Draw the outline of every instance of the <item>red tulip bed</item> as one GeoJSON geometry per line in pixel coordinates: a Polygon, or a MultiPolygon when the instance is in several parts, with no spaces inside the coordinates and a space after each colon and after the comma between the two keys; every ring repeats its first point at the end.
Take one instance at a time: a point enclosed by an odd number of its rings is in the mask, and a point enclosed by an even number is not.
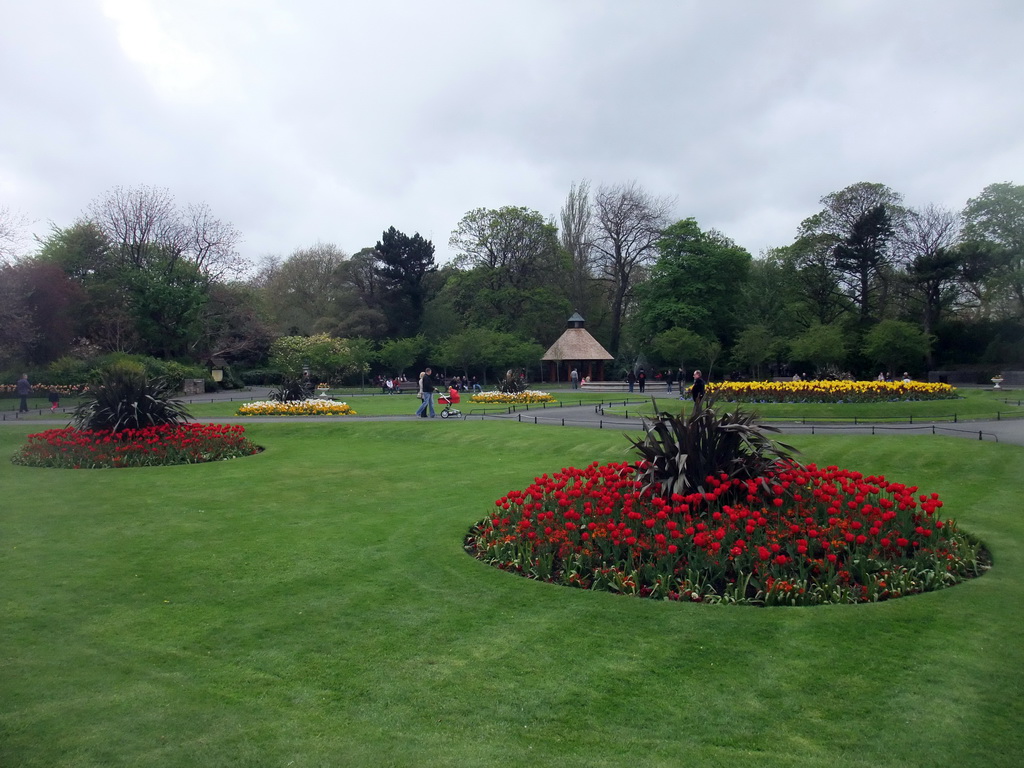
{"type": "Polygon", "coordinates": [[[493,513],[470,529],[465,547],[474,557],[504,570],[556,584],[667,600],[764,605],[806,605],[879,601],[946,587],[983,573],[990,561],[982,546],[938,514],[943,505],[936,494],[917,493],[919,489],[835,467],[779,463],[772,475],[742,482],[722,476],[707,478],[702,492],[663,498],[642,490],[637,475],[643,465],[626,463],[594,464],[582,469],[570,468],[537,478],[526,490],[511,491],[496,501],[493,513]]]}
{"type": "Polygon", "coordinates": [[[160,466],[211,462],[252,455],[262,450],[246,438],[242,425],[227,425],[188,423],[118,431],[102,430],[81,430],[71,427],[50,430],[28,435],[27,442],[12,459],[14,463],[28,466],[82,469],[160,466]]]}

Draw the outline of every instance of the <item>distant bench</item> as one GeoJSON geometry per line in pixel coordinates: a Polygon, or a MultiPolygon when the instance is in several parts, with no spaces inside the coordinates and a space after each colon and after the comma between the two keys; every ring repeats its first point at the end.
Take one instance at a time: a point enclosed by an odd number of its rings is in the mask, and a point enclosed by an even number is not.
{"type": "MultiPolygon", "coordinates": [[[[599,381],[601,382],[580,383],[580,391],[605,392],[629,392],[629,384],[625,381],[599,381]]],[[[646,391],[666,391],[666,381],[657,379],[648,379],[645,384],[646,391]]],[[[639,393],[639,383],[634,384],[634,393],[639,393]]],[[[673,382],[673,391],[676,390],[678,382],[673,382]]]]}

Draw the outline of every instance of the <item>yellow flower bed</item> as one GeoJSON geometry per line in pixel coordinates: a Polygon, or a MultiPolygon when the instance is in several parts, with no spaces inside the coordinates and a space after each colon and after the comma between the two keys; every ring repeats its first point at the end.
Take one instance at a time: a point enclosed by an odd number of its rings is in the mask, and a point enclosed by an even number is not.
{"type": "Polygon", "coordinates": [[[281,415],[299,416],[320,415],[353,415],[357,414],[348,404],[327,399],[313,398],[304,400],[287,402],[267,401],[256,401],[244,404],[237,410],[237,415],[248,416],[281,415]]]}
{"type": "Polygon", "coordinates": [[[482,392],[471,396],[470,401],[474,403],[485,404],[529,404],[555,402],[555,398],[548,392],[527,390],[519,393],[503,393],[499,391],[482,392]]]}
{"type": "Polygon", "coordinates": [[[949,399],[958,397],[955,388],[947,384],[922,382],[893,382],[834,380],[810,380],[787,382],[758,381],[754,382],[716,382],[708,385],[708,391],[720,400],[759,403],[770,402],[823,402],[827,403],[848,402],[876,402],[949,399]]]}

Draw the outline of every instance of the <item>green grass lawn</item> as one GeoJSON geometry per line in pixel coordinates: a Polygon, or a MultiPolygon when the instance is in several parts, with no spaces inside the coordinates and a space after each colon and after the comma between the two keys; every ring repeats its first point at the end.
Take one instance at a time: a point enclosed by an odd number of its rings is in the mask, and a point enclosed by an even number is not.
{"type": "MultiPolygon", "coordinates": [[[[889,421],[906,423],[911,420],[950,422],[968,420],[1024,417],[1024,399],[1020,399],[1022,393],[1015,391],[996,392],[983,389],[961,389],[959,398],[948,400],[871,403],[769,403],[743,404],[741,408],[758,413],[764,420],[775,421],[849,422],[854,419],[865,421],[889,421]]],[[[633,404],[606,409],[606,413],[653,414],[649,397],[642,410],[633,404]]],[[[678,399],[661,393],[655,395],[660,409],[674,412],[684,405],[678,399]]],[[[727,409],[735,406],[725,402],[718,402],[719,407],[727,409]]],[[[684,404],[689,408],[689,400],[684,404]]]]}
{"type": "MultiPolygon", "coordinates": [[[[421,403],[413,390],[400,395],[381,395],[371,391],[364,393],[340,392],[332,393],[333,399],[349,403],[361,416],[412,415],[421,403]]],[[[187,406],[194,417],[200,419],[233,418],[241,404],[258,398],[246,390],[233,393],[225,393],[231,400],[215,399],[209,395],[184,396],[180,398],[187,406]]],[[[552,392],[560,404],[568,406],[612,402],[620,405],[627,400],[640,405],[648,401],[635,395],[630,397],[624,394],[574,392],[568,390],[552,392]]],[[[65,398],[61,404],[61,410],[55,418],[50,412],[50,405],[41,398],[34,398],[30,400],[31,412],[27,415],[21,415],[17,420],[32,421],[51,420],[57,418],[70,420],[77,399],[65,398]]],[[[508,412],[508,406],[475,404],[469,401],[470,394],[462,393],[462,401],[457,407],[465,413],[508,412]]],[[[15,417],[17,400],[0,400],[0,418],[12,421],[15,417]]],[[[435,396],[435,410],[439,409],[435,396]]]]}
{"type": "MultiPolygon", "coordinates": [[[[808,403],[743,405],[748,410],[754,410],[768,421],[848,422],[852,420],[907,422],[911,420],[948,422],[966,420],[1024,417],[1024,393],[1016,390],[960,389],[962,397],[952,400],[864,404],[816,404],[808,403]]],[[[555,389],[551,392],[558,402],[546,408],[604,403],[606,414],[632,415],[652,414],[651,397],[657,400],[659,408],[674,411],[684,406],[676,394],[670,396],[660,390],[641,394],[584,392],[579,390],[555,389]]],[[[332,391],[332,398],[350,404],[360,416],[413,414],[421,403],[413,392],[397,395],[380,395],[374,389],[363,391],[332,391]]],[[[209,395],[181,397],[196,419],[234,418],[241,403],[257,398],[251,392],[226,393],[233,400],[215,400],[209,395]]],[[[465,392],[458,408],[464,413],[482,414],[508,411],[508,406],[472,404],[465,392]]],[[[30,400],[31,413],[17,420],[38,421],[53,419],[47,402],[42,398],[34,398],[30,400]]],[[[0,399],[0,420],[15,419],[17,399],[0,399]]],[[[70,419],[76,400],[65,398],[57,418],[70,419]]],[[[544,408],[532,404],[529,409],[544,408]]],[[[517,410],[526,410],[526,406],[517,406],[517,410]]],[[[723,408],[734,407],[721,402],[723,408]]]]}
{"type": "MultiPolygon", "coordinates": [[[[629,456],[626,439],[610,431],[479,422],[396,422],[253,423],[246,432],[267,450],[258,456],[224,463],[147,469],[73,471],[24,468],[0,460],[0,616],[0,766],[673,766],[1018,766],[1024,750],[1024,644],[1024,525],[1019,500],[1024,448],[941,437],[788,437],[812,460],[886,475],[942,494],[946,513],[990,545],[996,565],[988,575],[951,589],[875,605],[772,609],[665,603],[555,587],[491,569],[462,552],[462,537],[499,496],[548,470],[629,456]]],[[[0,427],[0,456],[11,456],[31,427],[28,423],[0,427]]]]}

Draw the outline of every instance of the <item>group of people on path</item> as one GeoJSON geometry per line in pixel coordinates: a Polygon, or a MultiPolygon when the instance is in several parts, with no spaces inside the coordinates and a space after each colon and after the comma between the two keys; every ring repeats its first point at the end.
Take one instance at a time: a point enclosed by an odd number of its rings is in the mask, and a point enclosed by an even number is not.
{"type": "MultiPolygon", "coordinates": [[[[19,398],[19,402],[18,413],[29,413],[28,398],[32,393],[32,386],[29,381],[27,373],[23,373],[21,377],[17,381],[15,385],[15,393],[19,398]]],[[[59,407],[59,401],[60,397],[56,389],[50,389],[48,393],[48,399],[51,405],[51,412],[55,412],[59,407]]]]}
{"type": "MultiPolygon", "coordinates": [[[[642,393],[646,392],[647,376],[645,369],[641,368],[637,371],[631,370],[627,372],[626,380],[629,392],[633,393],[636,387],[642,393]]],[[[685,399],[683,392],[685,374],[681,368],[678,373],[670,370],[666,372],[663,378],[666,384],[666,393],[673,393],[673,384],[678,380],[680,393],[679,399],[685,399]]],[[[690,389],[690,395],[695,402],[703,398],[707,382],[703,379],[701,370],[695,370],[693,376],[694,381],[690,389]]]]}
{"type": "MultiPolygon", "coordinates": [[[[431,368],[427,367],[419,376],[418,391],[418,397],[422,401],[415,414],[420,417],[435,418],[434,396],[437,389],[431,368]]],[[[450,403],[459,403],[460,391],[468,391],[471,385],[476,390],[482,390],[474,376],[471,382],[464,377],[454,377],[448,385],[447,392],[450,403]]]]}

